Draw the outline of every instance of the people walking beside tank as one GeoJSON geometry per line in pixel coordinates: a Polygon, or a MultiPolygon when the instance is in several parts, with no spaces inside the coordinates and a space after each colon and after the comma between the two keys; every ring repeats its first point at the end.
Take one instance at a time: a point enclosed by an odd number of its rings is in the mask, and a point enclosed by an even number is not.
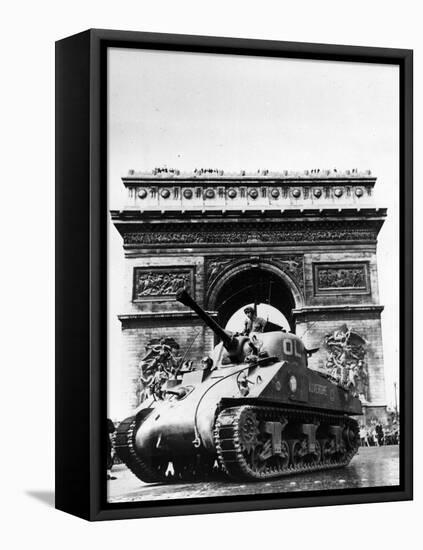
{"type": "Polygon", "coordinates": [[[378,423],[375,428],[376,436],[377,442],[378,440],[378,445],[380,446],[384,444],[384,431],[382,425],[379,423],[378,423]]]}
{"type": "Polygon", "coordinates": [[[113,466],[114,458],[114,450],[112,438],[112,434],[114,434],[116,430],[114,423],[111,419],[107,418],[107,480],[114,480],[117,478],[111,475],[111,470],[113,466]]]}
{"type": "Polygon", "coordinates": [[[368,434],[367,428],[363,425],[360,428],[360,440],[361,446],[365,446],[369,447],[368,434]]]}
{"type": "Polygon", "coordinates": [[[371,443],[373,446],[379,446],[379,442],[377,438],[375,426],[371,426],[373,427],[370,429],[370,433],[371,443]]]}

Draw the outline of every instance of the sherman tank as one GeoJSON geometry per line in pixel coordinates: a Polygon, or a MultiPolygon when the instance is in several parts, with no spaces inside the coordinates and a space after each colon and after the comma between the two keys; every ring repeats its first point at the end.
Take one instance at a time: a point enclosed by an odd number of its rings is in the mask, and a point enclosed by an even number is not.
{"type": "Polygon", "coordinates": [[[220,339],[211,356],[201,368],[180,369],[164,381],[159,391],[146,398],[131,417],[119,423],[115,440],[116,453],[134,474],[144,482],[166,482],[207,478],[215,472],[233,479],[250,481],[273,479],[281,476],[345,466],[351,461],[359,447],[358,422],[352,417],[362,413],[360,400],[351,392],[321,373],[307,367],[308,358],[315,350],[307,350],[298,336],[282,330],[241,335],[224,330],[183,290],[175,297],[179,302],[191,308],[220,339]]]}

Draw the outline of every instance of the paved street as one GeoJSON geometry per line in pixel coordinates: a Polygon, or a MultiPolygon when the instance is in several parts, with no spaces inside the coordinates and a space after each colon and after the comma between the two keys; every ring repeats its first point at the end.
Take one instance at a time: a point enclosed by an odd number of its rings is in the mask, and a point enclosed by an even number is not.
{"type": "Polygon", "coordinates": [[[196,497],[204,497],[230,495],[262,494],[276,492],[294,492],[312,490],[369,487],[399,484],[399,446],[387,446],[385,447],[365,447],[361,448],[348,467],[300,475],[284,477],[270,482],[244,483],[236,483],[223,481],[200,482],[180,484],[146,484],[137,479],[124,465],[114,466],[112,473],[118,479],[108,481],[108,493],[110,502],[127,502],[196,497]]]}

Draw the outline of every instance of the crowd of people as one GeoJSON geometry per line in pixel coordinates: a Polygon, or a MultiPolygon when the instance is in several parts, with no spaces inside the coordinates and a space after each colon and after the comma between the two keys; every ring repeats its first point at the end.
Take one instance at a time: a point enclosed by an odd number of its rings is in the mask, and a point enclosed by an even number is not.
{"type": "Polygon", "coordinates": [[[377,421],[373,421],[369,426],[363,425],[360,428],[360,442],[363,447],[391,445],[399,445],[399,425],[395,423],[383,425],[377,421]]]}

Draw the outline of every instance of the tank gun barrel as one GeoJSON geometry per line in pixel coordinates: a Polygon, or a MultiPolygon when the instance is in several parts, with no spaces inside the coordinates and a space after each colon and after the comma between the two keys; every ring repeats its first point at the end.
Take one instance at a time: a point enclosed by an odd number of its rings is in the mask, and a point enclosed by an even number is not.
{"type": "Polygon", "coordinates": [[[236,341],[231,333],[226,331],[207,313],[196,303],[186,290],[181,290],[176,295],[176,300],[194,311],[204,322],[222,341],[225,348],[231,350],[237,345],[236,341]]]}

